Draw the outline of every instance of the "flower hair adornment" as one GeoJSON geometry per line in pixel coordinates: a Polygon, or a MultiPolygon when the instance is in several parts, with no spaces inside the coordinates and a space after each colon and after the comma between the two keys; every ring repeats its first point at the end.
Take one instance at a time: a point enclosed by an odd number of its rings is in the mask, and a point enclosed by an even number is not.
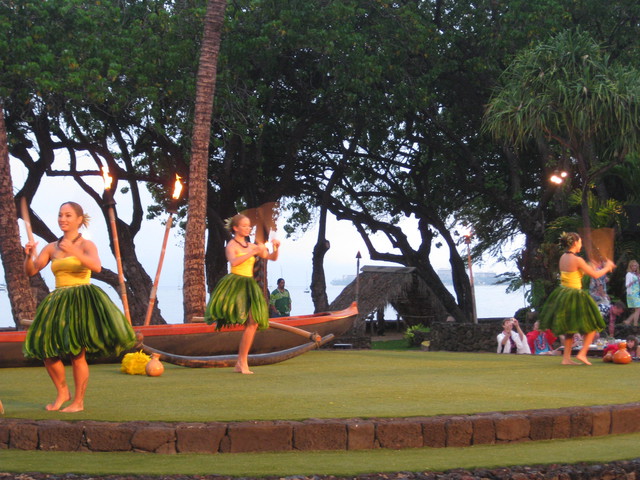
{"type": "Polygon", "coordinates": [[[249,218],[244,215],[240,213],[237,214],[227,219],[223,222],[225,223],[225,228],[233,235],[235,235],[234,228],[235,227],[239,225],[241,219],[245,218],[249,218]]]}
{"type": "Polygon", "coordinates": [[[229,217],[224,220],[224,228],[231,233],[233,233],[233,218],[235,217],[231,216],[233,217],[229,217]]]}

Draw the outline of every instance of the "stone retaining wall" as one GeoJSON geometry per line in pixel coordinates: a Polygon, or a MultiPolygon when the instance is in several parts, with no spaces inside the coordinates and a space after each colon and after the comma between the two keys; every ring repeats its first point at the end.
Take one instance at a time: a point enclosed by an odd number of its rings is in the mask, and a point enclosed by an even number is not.
{"type": "Polygon", "coordinates": [[[379,419],[312,419],[304,421],[272,421],[185,423],[139,422],[114,422],[0,419],[0,449],[19,449],[23,450],[117,452],[121,451],[152,452],[164,454],[187,453],[225,453],[312,450],[330,450],[393,449],[431,447],[461,447],[484,444],[496,444],[640,432],[640,402],[632,404],[486,413],[467,415],[379,419]]]}
{"type": "Polygon", "coordinates": [[[430,350],[434,350],[462,352],[495,352],[497,348],[497,335],[502,331],[501,324],[503,319],[497,319],[493,321],[486,321],[477,324],[467,323],[445,322],[432,323],[430,333],[429,331],[430,350]]]}

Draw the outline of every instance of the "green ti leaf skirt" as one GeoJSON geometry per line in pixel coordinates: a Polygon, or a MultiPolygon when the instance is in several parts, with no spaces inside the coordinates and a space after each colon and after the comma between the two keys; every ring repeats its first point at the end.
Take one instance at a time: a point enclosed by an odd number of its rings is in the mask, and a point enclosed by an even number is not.
{"type": "Polygon", "coordinates": [[[268,328],[269,315],[267,302],[262,291],[254,278],[230,273],[221,279],[212,293],[205,312],[205,321],[210,324],[217,322],[217,330],[226,325],[244,324],[250,315],[258,324],[260,330],[268,328]]]}
{"type": "Polygon", "coordinates": [[[136,341],[134,332],[124,315],[103,290],[93,284],[56,288],[38,306],[34,320],[27,334],[23,349],[25,357],[41,359],[77,355],[84,349],[90,357],[117,355],[123,351],[134,346],[136,341]]]}
{"type": "Polygon", "coordinates": [[[586,290],[572,288],[559,285],[550,295],[540,311],[539,319],[541,331],[549,328],[557,335],[562,335],[579,333],[584,334],[594,331],[602,331],[606,326],[603,317],[595,302],[586,290]]]}

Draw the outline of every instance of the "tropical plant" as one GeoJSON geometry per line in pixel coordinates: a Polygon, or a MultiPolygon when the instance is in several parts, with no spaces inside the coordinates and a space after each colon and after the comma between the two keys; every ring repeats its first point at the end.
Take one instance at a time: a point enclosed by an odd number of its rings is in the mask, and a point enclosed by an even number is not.
{"type": "Polygon", "coordinates": [[[640,70],[611,62],[606,50],[585,32],[567,30],[520,53],[503,74],[500,86],[488,104],[485,115],[485,128],[497,138],[509,140],[515,148],[521,149],[533,143],[544,147],[550,166],[570,172],[581,193],[581,207],[582,225],[586,230],[591,227],[588,193],[593,183],[599,180],[604,173],[636,154],[640,138],[640,70]]]}
{"type": "Polygon", "coordinates": [[[406,339],[410,347],[416,347],[421,345],[423,341],[428,340],[431,329],[423,325],[419,324],[407,328],[403,335],[403,338],[406,339]]]}

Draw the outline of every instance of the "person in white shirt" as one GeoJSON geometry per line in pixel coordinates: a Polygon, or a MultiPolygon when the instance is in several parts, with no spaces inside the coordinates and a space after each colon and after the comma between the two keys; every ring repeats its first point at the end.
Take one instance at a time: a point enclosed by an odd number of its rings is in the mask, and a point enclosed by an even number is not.
{"type": "Polygon", "coordinates": [[[502,324],[503,330],[497,337],[498,346],[497,353],[512,354],[531,354],[527,339],[519,324],[518,320],[514,318],[505,318],[502,324]]]}

